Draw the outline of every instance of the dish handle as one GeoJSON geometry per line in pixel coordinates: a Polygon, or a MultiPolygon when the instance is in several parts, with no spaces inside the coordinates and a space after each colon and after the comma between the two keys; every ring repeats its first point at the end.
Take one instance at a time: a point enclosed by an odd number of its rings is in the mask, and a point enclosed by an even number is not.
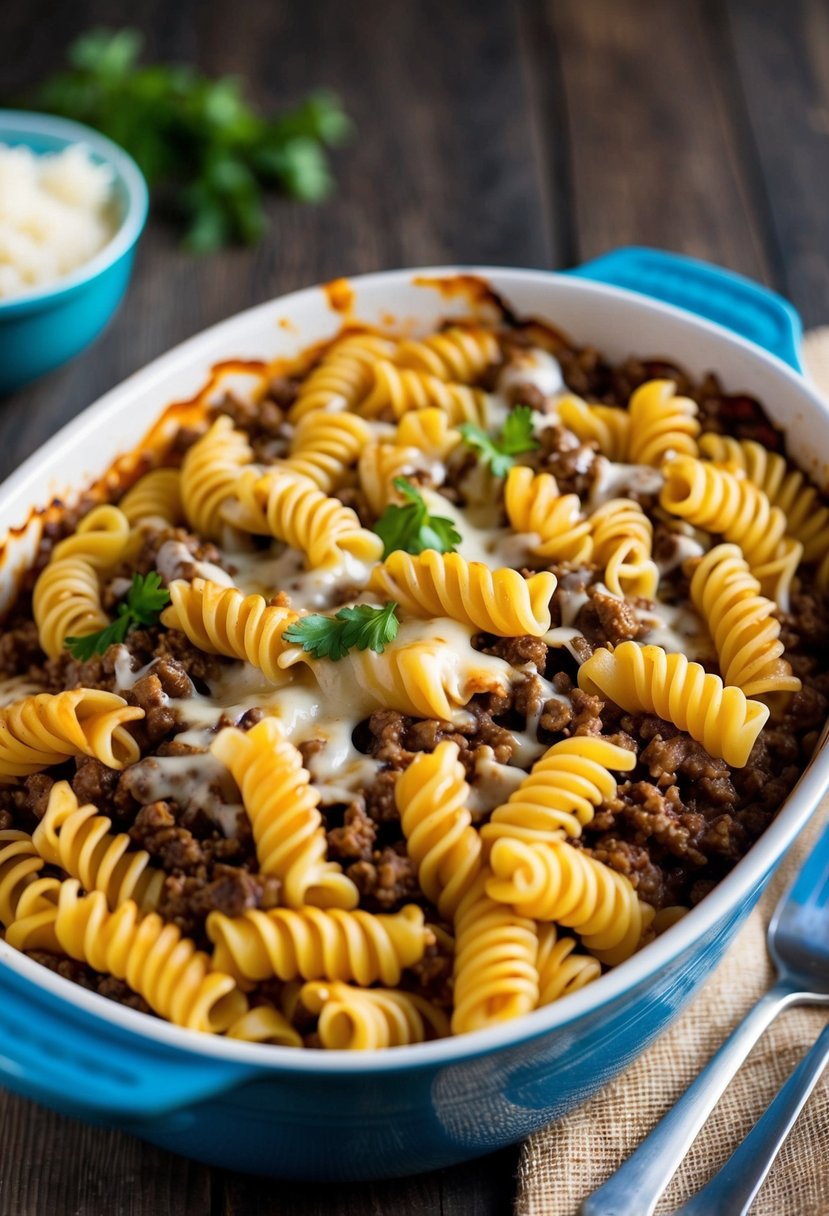
{"type": "Polygon", "coordinates": [[[0,1086],[69,1114],[132,1121],[175,1114],[196,1103],[219,1096],[252,1078],[258,1071],[250,1066],[166,1045],[69,1004],[11,968],[0,965],[0,1086]]]}
{"type": "Polygon", "coordinates": [[[684,309],[733,331],[775,355],[797,371],[803,372],[799,353],[802,336],[802,323],[794,307],[780,295],[736,273],[688,256],[645,247],[627,247],[611,251],[568,272],[574,275],[630,290],[684,309]]]}

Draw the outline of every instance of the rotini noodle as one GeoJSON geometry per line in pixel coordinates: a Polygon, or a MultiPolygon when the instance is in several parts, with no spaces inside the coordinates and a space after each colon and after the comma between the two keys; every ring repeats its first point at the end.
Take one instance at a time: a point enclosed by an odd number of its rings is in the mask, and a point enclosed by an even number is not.
{"type": "Polygon", "coordinates": [[[319,1015],[318,1032],[323,1048],[338,1050],[374,1050],[423,1042],[429,1039],[444,1037],[449,1034],[448,1020],[443,1012],[422,997],[405,992],[380,988],[362,989],[340,982],[315,981],[304,984],[300,992],[302,1003],[311,1013],[319,1015]]]}
{"type": "Polygon", "coordinates": [[[395,342],[370,334],[348,335],[332,345],[311,373],[304,379],[290,413],[291,422],[296,422],[310,413],[321,410],[331,411],[352,409],[367,393],[373,381],[373,366],[378,359],[391,359],[396,351],[395,342]]]}
{"type": "MultiPolygon", "coordinates": [[[[61,884],[58,908],[55,913],[55,932],[62,950],[71,957],[127,983],[156,1013],[177,1025],[204,1032],[221,1033],[235,1023],[246,1011],[247,999],[230,976],[212,967],[210,958],[182,935],[174,924],[166,924],[154,911],[142,917],[134,901],[123,902],[113,913],[108,909],[105,895],[100,890],[81,897],[79,881],[68,879],[61,884]]],[[[16,924],[9,931],[14,935],[16,924]]]]}
{"type": "Polygon", "coordinates": [[[482,843],[479,834],[471,824],[471,816],[467,806],[469,791],[457,744],[445,740],[431,753],[419,753],[396,781],[395,798],[409,855],[417,868],[420,885],[427,898],[437,906],[442,917],[451,921],[463,896],[467,892],[479,872],[482,843]]]}
{"type": "Polygon", "coordinates": [[[253,455],[245,433],[235,429],[228,415],[219,415],[207,431],[186,453],[182,464],[180,487],[184,510],[189,524],[205,537],[215,540],[221,537],[223,526],[222,507],[233,494],[242,469],[252,461],[253,455]]]}
{"type": "Polygon", "coordinates": [[[456,949],[454,971],[455,996],[451,1027],[453,1034],[465,1033],[521,1016],[538,1006],[539,980],[537,967],[538,939],[534,921],[491,899],[486,889],[492,876],[489,870],[484,869],[462,899],[455,916],[456,949]]]}
{"type": "Polygon", "coordinates": [[[740,688],[724,685],[719,676],[707,673],[702,666],[677,653],[667,654],[661,647],[628,641],[616,647],[614,651],[600,648],[580,667],[578,681],[584,691],[607,698],[629,712],[654,713],[689,734],[704,746],[712,756],[720,757],[733,767],[744,768],[759,733],[769,716],[769,708],[761,702],[749,699],[740,688]]]}
{"type": "Polygon", "coordinates": [[[112,821],[90,804],[80,805],[69,784],[61,780],[50,789],[46,813],[33,833],[33,842],[42,858],[80,881],[87,891],[97,890],[103,892],[111,911],[130,898],[135,902],[140,912],[145,913],[157,908],[166,877],[163,870],[151,867],[149,854],[144,850],[131,850],[131,842],[127,833],[111,834],[112,821]]]}
{"type": "Polygon", "coordinates": [[[326,861],[327,842],[318,807],[319,795],[310,784],[309,773],[303,768],[301,754],[285,737],[279,722],[273,718],[265,718],[246,733],[232,726],[222,731],[211,744],[211,752],[230,770],[242,795],[244,806],[251,823],[261,873],[278,876],[282,883],[282,900],[287,906],[297,908],[307,904],[323,907],[354,908],[360,896],[353,882],[343,874],[339,864],[326,861]]]}
{"type": "Polygon", "coordinates": [[[291,445],[291,453],[279,466],[308,478],[324,493],[328,494],[344,482],[363,449],[373,440],[373,432],[369,424],[358,415],[347,411],[331,414],[316,411],[302,416],[296,428],[291,445]]]}
{"type": "Polygon", "coordinates": [[[236,484],[235,493],[242,508],[242,514],[227,514],[238,526],[254,532],[273,536],[302,551],[310,567],[325,568],[342,564],[347,554],[361,562],[371,562],[379,559],[383,548],[380,537],[362,527],[356,513],[335,498],[328,497],[307,478],[290,471],[276,469],[261,475],[252,470],[240,477],[236,484]]]}
{"type": "Polygon", "coordinates": [[[643,935],[653,919],[653,909],[641,901],[627,878],[562,839],[530,844],[517,840],[501,838],[494,844],[489,858],[493,875],[486,884],[487,895],[498,903],[510,906],[516,913],[538,920],[550,920],[573,929],[580,934],[583,945],[601,961],[615,966],[632,955],[642,942],[643,935]]]}
{"type": "Polygon", "coordinates": [[[785,648],[780,640],[780,623],[774,616],[775,604],[760,594],[760,584],[754,577],[738,546],[722,544],[712,549],[700,559],[691,577],[690,590],[692,601],[708,625],[716,647],[724,684],[737,686],[748,696],[765,698],[799,690],[802,682],[792,672],[791,666],[782,656],[785,648]]]}
{"type": "Polygon", "coordinates": [[[169,526],[180,524],[184,519],[181,485],[181,471],[171,468],[158,468],[147,473],[136,482],[120,501],[119,507],[132,527],[149,520],[162,521],[169,526]]]}
{"type": "MultiPolygon", "coordinates": [[[[46,863],[36,848],[32,839],[27,833],[11,829],[0,830],[0,925],[7,928],[17,919],[27,919],[56,907],[60,884],[58,879],[40,875],[46,863]]],[[[46,916],[46,924],[51,924],[50,915],[46,916]]],[[[56,938],[52,936],[50,940],[57,946],[56,938]]]]}
{"type": "Polygon", "coordinates": [[[243,1041],[270,1044],[298,1048],[303,1046],[302,1038],[283,1013],[270,1006],[260,1005],[247,1011],[226,1030],[226,1037],[243,1041]]]}
{"type": "Polygon", "coordinates": [[[551,622],[549,604],[556,587],[556,576],[549,572],[540,572],[526,579],[516,570],[507,567],[493,571],[483,563],[468,561],[457,553],[441,554],[431,549],[415,556],[399,550],[390,554],[383,564],[373,569],[368,588],[383,598],[398,602],[404,611],[423,617],[448,616],[471,627],[507,637],[524,635],[541,636],[549,630],[551,622]]]}
{"type": "Polygon", "coordinates": [[[395,360],[401,366],[424,372],[443,380],[468,383],[477,380],[489,366],[499,361],[500,353],[498,342],[492,333],[484,329],[453,327],[419,340],[404,340],[399,344],[395,360]]]}
{"type": "Polygon", "coordinates": [[[286,982],[297,978],[354,981],[363,986],[379,981],[388,986],[398,985],[402,970],[420,961],[432,935],[425,929],[423,910],[409,904],[394,915],[373,915],[362,910],[320,909],[316,908],[251,910],[234,919],[220,912],[211,912],[207,920],[207,934],[215,946],[212,965],[244,984],[276,977],[286,982]]]}
{"type": "Polygon", "coordinates": [[[583,827],[590,823],[597,807],[615,797],[617,786],[610,768],[628,772],[635,768],[636,758],[633,753],[598,736],[574,736],[552,745],[534,765],[531,771],[505,803],[496,808],[481,830],[481,838],[487,850],[502,837],[532,842],[567,837],[581,837],[583,827]]]}
{"type": "Polygon", "coordinates": [[[279,656],[287,649],[282,636],[284,629],[297,619],[297,613],[277,605],[269,605],[263,596],[253,594],[245,597],[239,590],[196,578],[190,583],[175,579],[169,586],[171,603],[162,614],[161,621],[167,627],[181,630],[195,646],[208,653],[220,654],[247,662],[258,668],[273,683],[285,683],[285,673],[278,665],[279,656]]]}
{"type": "Polygon", "coordinates": [[[790,584],[803,552],[802,544],[786,534],[786,517],[779,507],[772,507],[766,494],[744,476],[690,457],[678,457],[665,464],[665,483],[660,495],[660,503],[665,510],[686,519],[695,526],[723,535],[726,540],[739,545],[761,587],[784,611],[788,609],[790,584]]]}
{"type": "Polygon", "coordinates": [[[427,373],[399,367],[387,360],[379,360],[373,366],[374,381],[371,390],[359,405],[358,410],[364,417],[375,418],[390,412],[393,418],[399,420],[407,411],[435,407],[444,411],[452,425],[467,421],[486,426],[489,411],[486,393],[467,385],[449,382],[427,373]]]}
{"type": "Polygon", "coordinates": [[[55,658],[62,652],[67,637],[87,635],[105,628],[111,621],[101,607],[99,572],[117,564],[126,551],[130,536],[130,522],[120,509],[108,505],[95,508],[81,521],[74,534],[56,545],[49,561],[37,580],[33,595],[33,615],[38,628],[40,645],[49,657],[55,658]]]}
{"type": "Polygon", "coordinates": [[[570,937],[560,937],[555,926],[549,922],[538,926],[539,1007],[545,1006],[586,986],[601,975],[601,965],[595,957],[576,951],[577,941],[570,937]]]}
{"type": "Polygon", "coordinates": [[[452,427],[445,412],[437,407],[428,407],[404,414],[398,423],[395,438],[396,445],[402,447],[412,447],[430,459],[443,461],[461,441],[461,433],[452,427]]]}
{"type": "Polygon", "coordinates": [[[633,596],[651,599],[655,598],[659,577],[659,570],[651,555],[653,526],[639,504],[629,499],[611,499],[593,512],[589,519],[594,545],[593,560],[605,568],[604,581],[609,590],[619,596],[633,596]]]}
{"type": "Polygon", "coordinates": [[[548,473],[536,474],[527,466],[514,466],[507,476],[504,494],[505,507],[510,524],[515,531],[535,535],[538,539],[531,547],[532,555],[551,561],[587,562],[592,558],[593,542],[590,523],[582,518],[580,500],[576,494],[560,495],[554,477],[548,473]]]}
{"type": "Polygon", "coordinates": [[[630,429],[630,417],[627,411],[620,408],[589,404],[578,397],[568,395],[557,399],[556,409],[563,425],[582,441],[596,443],[602,454],[612,461],[624,461],[627,455],[630,429]]]}
{"type": "Polygon", "coordinates": [[[627,459],[632,463],[659,467],[668,454],[696,457],[698,453],[696,438],[700,432],[696,403],[690,398],[676,395],[676,384],[671,380],[658,379],[645,382],[632,393],[628,408],[630,423],[627,459]]]}
{"type": "Polygon", "coordinates": [[[359,478],[361,488],[372,511],[379,517],[394,495],[393,484],[394,479],[401,476],[408,477],[414,472],[428,468],[429,463],[421,451],[413,447],[402,447],[396,444],[373,442],[364,447],[359,459],[359,478]]]}
{"type": "Polygon", "coordinates": [[[54,694],[40,693],[0,709],[0,782],[38,772],[74,756],[87,755],[99,760],[110,768],[119,770],[137,761],[140,753],[135,741],[126,729],[126,723],[144,718],[144,709],[128,705],[122,697],[110,692],[81,688],[54,694]]]}

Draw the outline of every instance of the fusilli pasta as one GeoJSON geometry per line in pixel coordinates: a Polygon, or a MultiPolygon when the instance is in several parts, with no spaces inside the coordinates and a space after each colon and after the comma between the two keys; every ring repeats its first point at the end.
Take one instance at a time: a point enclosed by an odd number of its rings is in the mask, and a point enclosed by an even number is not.
{"type": "Polygon", "coordinates": [[[396,349],[395,343],[382,337],[366,333],[349,335],[333,343],[314,370],[304,379],[290,413],[291,422],[296,422],[310,413],[322,410],[331,411],[350,410],[366,395],[373,381],[373,367],[378,359],[391,359],[396,349]]]}
{"type": "Polygon", "coordinates": [[[696,457],[698,452],[696,440],[700,430],[696,403],[690,398],[676,395],[676,384],[671,380],[658,379],[648,381],[636,389],[631,396],[628,408],[630,423],[627,458],[632,463],[660,467],[664,459],[670,454],[696,457]]]}
{"type": "Polygon", "coordinates": [[[265,718],[245,733],[234,727],[224,729],[211,743],[211,751],[231,772],[241,792],[245,808],[251,824],[261,872],[277,876],[282,882],[283,903],[297,909],[306,904],[322,907],[354,908],[358,902],[358,890],[337,863],[326,861],[327,842],[318,807],[319,795],[311,785],[299,752],[285,737],[279,722],[273,718],[265,718]]]}
{"type": "Polygon", "coordinates": [[[557,401],[556,408],[562,423],[582,441],[596,443],[602,454],[612,461],[621,462],[627,458],[630,427],[630,414],[625,410],[620,408],[589,404],[578,397],[566,394],[557,401]]]}
{"type": "Polygon", "coordinates": [[[339,1050],[372,1050],[402,1046],[448,1035],[449,1025],[445,1014],[423,998],[406,992],[381,988],[363,989],[339,982],[314,981],[304,984],[300,992],[300,998],[305,1008],[319,1016],[318,1031],[323,1048],[339,1050]]]}
{"type": "Polygon", "coordinates": [[[682,654],[667,654],[661,647],[626,641],[611,651],[600,647],[579,669],[579,685],[584,691],[606,697],[629,712],[654,713],[688,733],[715,756],[738,768],[745,766],[754,743],[769,714],[769,708],[760,702],[749,699],[740,688],[724,685],[719,676],[707,673],[701,665],[690,661],[682,654]]]}
{"type": "Polygon", "coordinates": [[[398,423],[395,438],[396,445],[402,447],[412,447],[430,459],[444,461],[449,454],[461,441],[461,433],[452,427],[445,412],[435,406],[405,413],[398,423]]]}
{"type": "Polygon", "coordinates": [[[398,985],[402,970],[420,961],[432,935],[425,929],[423,910],[409,904],[393,915],[373,915],[361,910],[320,909],[312,907],[294,909],[251,910],[232,918],[220,912],[211,912],[207,920],[207,934],[215,946],[212,965],[244,983],[276,977],[284,981],[303,979],[352,980],[364,986],[380,981],[387,986],[398,985]]]}
{"type": "Polygon", "coordinates": [[[559,495],[557,483],[552,475],[547,473],[536,474],[529,467],[515,466],[509,472],[505,485],[504,500],[508,518],[513,529],[521,533],[534,534],[538,539],[532,543],[531,552],[547,561],[566,561],[581,563],[591,560],[593,548],[590,523],[582,518],[580,500],[576,494],[559,495]]]}
{"type": "Polygon", "coordinates": [[[37,772],[74,756],[89,755],[113,769],[121,769],[139,759],[139,748],[126,728],[126,723],[144,718],[144,710],[130,705],[116,693],[80,688],[54,694],[40,693],[0,709],[0,782],[37,772]]]}
{"type": "Polygon", "coordinates": [[[486,394],[467,385],[447,381],[430,374],[407,368],[400,368],[390,361],[380,360],[373,365],[373,384],[370,392],[360,403],[358,410],[364,417],[373,418],[389,413],[395,419],[400,419],[408,411],[434,406],[443,410],[453,425],[466,421],[486,426],[489,410],[486,394]]]}
{"type": "Polygon", "coordinates": [[[401,366],[424,372],[446,381],[470,382],[478,379],[488,367],[500,360],[500,350],[493,334],[486,329],[451,327],[443,331],[418,340],[404,340],[399,344],[395,360],[401,366]]]}
{"type": "Polygon", "coordinates": [[[576,949],[577,943],[573,937],[560,937],[555,926],[551,923],[538,925],[538,940],[539,1008],[547,1005],[584,987],[599,977],[601,973],[601,965],[595,957],[580,952],[576,949]]]}
{"type": "Polygon", "coordinates": [[[549,604],[556,587],[556,576],[549,572],[540,572],[525,580],[517,570],[506,568],[493,571],[482,563],[468,561],[457,553],[441,554],[431,549],[415,556],[399,550],[390,554],[383,564],[373,570],[368,587],[381,597],[398,602],[405,611],[424,617],[448,616],[472,627],[502,636],[543,635],[550,627],[549,604]]]}
{"type": "Polygon", "coordinates": [[[279,465],[311,480],[326,495],[344,482],[364,447],[373,440],[373,432],[368,423],[357,414],[346,411],[332,414],[316,411],[301,417],[293,436],[290,455],[279,465]]]}
{"type": "Polygon", "coordinates": [[[230,418],[223,414],[217,417],[208,430],[186,453],[182,464],[180,487],[184,511],[189,524],[205,537],[215,540],[220,538],[223,527],[222,507],[232,495],[242,469],[252,461],[253,453],[244,432],[235,429],[230,418]]]}
{"type": "Polygon", "coordinates": [[[593,512],[589,519],[594,545],[593,560],[605,568],[604,581],[610,591],[619,596],[632,596],[654,599],[658,585],[659,570],[651,555],[653,526],[639,504],[629,499],[611,499],[593,512]]]}
{"type": "Polygon", "coordinates": [[[119,507],[132,527],[148,520],[161,521],[171,527],[184,521],[181,486],[181,471],[173,468],[159,468],[150,471],[141,477],[127,492],[119,503],[119,507]]]}
{"type": "Polygon", "coordinates": [[[166,877],[164,871],[151,867],[149,854],[144,850],[131,850],[131,841],[127,833],[111,834],[112,821],[90,804],[80,805],[68,782],[60,781],[50,789],[46,813],[33,833],[33,842],[41,857],[79,880],[87,891],[97,890],[103,892],[111,911],[130,898],[135,902],[140,912],[145,913],[157,907],[166,877]]]}

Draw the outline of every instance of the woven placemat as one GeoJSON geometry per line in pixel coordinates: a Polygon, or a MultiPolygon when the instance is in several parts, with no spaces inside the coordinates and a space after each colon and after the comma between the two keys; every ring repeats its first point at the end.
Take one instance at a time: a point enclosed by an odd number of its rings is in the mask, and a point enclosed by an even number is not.
{"type": "MultiPolygon", "coordinates": [[[[766,928],[777,901],[829,819],[828,797],[789,853],[720,966],[689,1009],[630,1069],[571,1115],[528,1139],[521,1153],[516,1216],[575,1216],[581,1201],[613,1173],[676,1100],[775,977],[765,945],[766,928]]],[[[729,1157],[813,1042],[828,1018],[825,1010],[804,1008],[785,1011],[764,1035],[724,1095],[659,1204],[656,1213],[669,1213],[694,1194],[729,1157]]],[[[829,1074],[818,1084],[752,1207],[752,1216],[829,1216],[829,1074]]],[[[829,401],[829,326],[807,333],[802,350],[807,373],[829,401]]]]}

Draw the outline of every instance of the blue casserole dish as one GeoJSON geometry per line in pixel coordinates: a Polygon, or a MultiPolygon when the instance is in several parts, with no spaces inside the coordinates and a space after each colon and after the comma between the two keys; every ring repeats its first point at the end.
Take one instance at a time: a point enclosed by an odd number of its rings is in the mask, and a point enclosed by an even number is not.
{"type": "MultiPolygon", "coordinates": [[[[514,1143],[573,1107],[620,1072],[661,1033],[711,973],[785,851],[809,817],[829,780],[829,752],[823,743],[769,830],[712,894],[658,940],[596,983],[519,1021],[465,1036],[371,1055],[293,1050],[233,1042],[188,1032],[106,1001],[52,974],[0,942],[0,1079],[6,1087],[69,1115],[123,1129],[179,1153],[240,1171],[314,1179],[375,1178],[435,1169],[514,1143]]],[[[784,300],[753,283],[705,264],[654,251],[633,249],[615,252],[568,275],[499,269],[465,269],[483,278],[517,313],[545,317],[581,343],[592,343],[616,359],[630,353],[665,355],[696,374],[714,368],[727,389],[757,395],[788,434],[792,455],[822,483],[829,458],[829,414],[799,370],[799,318],[784,300]]],[[[82,414],[12,476],[0,493],[0,532],[21,524],[5,548],[0,582],[3,603],[11,597],[13,568],[31,559],[39,528],[31,509],[100,473],[120,451],[136,443],[169,401],[189,397],[219,359],[287,355],[338,330],[342,318],[336,307],[343,294],[314,288],[253,309],[193,339],[133,377],[82,414]]],[[[451,313],[468,315],[470,304],[455,291],[457,267],[370,275],[352,282],[354,316],[375,324],[432,325],[451,313]]]]}

